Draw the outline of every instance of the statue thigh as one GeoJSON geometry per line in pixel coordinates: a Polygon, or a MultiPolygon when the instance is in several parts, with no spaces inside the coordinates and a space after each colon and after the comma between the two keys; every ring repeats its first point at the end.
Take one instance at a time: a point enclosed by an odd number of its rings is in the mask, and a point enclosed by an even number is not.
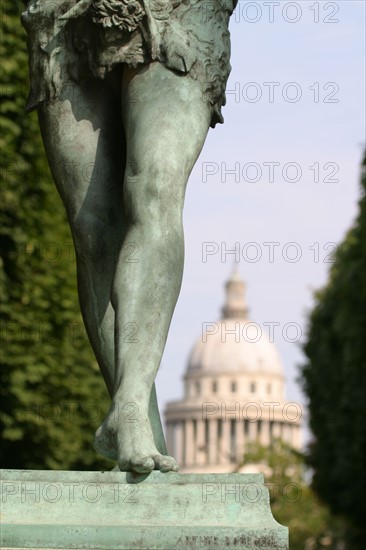
{"type": "Polygon", "coordinates": [[[82,85],[71,83],[67,85],[61,97],[53,102],[42,104],[39,109],[39,120],[46,153],[54,180],[65,207],[75,242],[86,251],[90,246],[90,234],[95,235],[95,242],[99,252],[104,240],[108,242],[109,247],[113,249],[113,240],[120,242],[123,224],[122,193],[123,180],[125,169],[125,144],[121,113],[120,100],[105,81],[96,80],[82,85]],[[83,241],[89,240],[89,245],[83,241]]]}
{"type": "Polygon", "coordinates": [[[125,69],[123,74],[122,91],[122,115],[127,145],[127,157],[124,190],[126,208],[134,215],[143,215],[146,205],[155,198],[167,206],[183,208],[185,189],[188,178],[204,144],[210,124],[212,110],[203,95],[201,83],[187,75],[180,75],[156,61],[139,69],[125,69]]]}

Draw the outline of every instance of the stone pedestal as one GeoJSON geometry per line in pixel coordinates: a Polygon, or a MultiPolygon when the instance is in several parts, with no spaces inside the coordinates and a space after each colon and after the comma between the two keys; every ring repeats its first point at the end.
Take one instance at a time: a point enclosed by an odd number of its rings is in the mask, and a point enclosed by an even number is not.
{"type": "Polygon", "coordinates": [[[147,476],[118,472],[99,472],[3,470],[1,474],[1,544],[3,548],[33,549],[164,550],[183,549],[288,550],[288,530],[276,522],[271,514],[268,491],[263,484],[262,474],[182,474],[154,472],[147,476]]]}

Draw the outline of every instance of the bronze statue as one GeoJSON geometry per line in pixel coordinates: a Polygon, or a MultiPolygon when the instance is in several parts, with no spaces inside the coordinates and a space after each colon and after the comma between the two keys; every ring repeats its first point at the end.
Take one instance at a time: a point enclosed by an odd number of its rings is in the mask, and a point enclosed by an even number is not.
{"type": "Polygon", "coordinates": [[[28,37],[31,91],[27,102],[27,110],[38,109],[40,126],[50,167],[68,216],[76,251],[80,305],[88,335],[112,400],[110,411],[94,437],[97,452],[117,461],[121,470],[141,472],[178,470],[178,464],[167,453],[158,409],[154,382],[160,363],[181,284],[184,256],[182,216],[186,184],[205,141],[209,128],[222,121],[221,108],[225,103],[225,88],[230,69],[230,39],[228,23],[237,0],[31,0],[22,18],[28,37]]]}

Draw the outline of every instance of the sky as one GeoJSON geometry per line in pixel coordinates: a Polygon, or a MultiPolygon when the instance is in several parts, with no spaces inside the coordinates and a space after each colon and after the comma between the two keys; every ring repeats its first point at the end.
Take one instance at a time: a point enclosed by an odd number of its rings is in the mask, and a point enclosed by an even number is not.
{"type": "Polygon", "coordinates": [[[184,218],[186,246],[185,268],[182,289],[174,315],[161,367],[156,381],[161,411],[167,402],[183,397],[182,379],[192,345],[201,337],[203,323],[217,321],[224,298],[224,285],[235,264],[247,285],[247,300],[251,318],[264,329],[270,323],[279,323],[274,330],[274,342],[281,356],[287,381],[286,401],[300,403],[306,417],[305,399],[298,382],[299,366],[305,361],[300,346],[305,341],[306,317],[314,305],[314,292],[326,283],[334,249],[356,218],[359,195],[360,164],[365,143],[365,4],[362,0],[329,2],[300,1],[250,2],[241,0],[231,19],[232,70],[227,87],[227,104],[223,109],[225,123],[210,131],[203,150],[190,177],[186,198],[184,218]]]}

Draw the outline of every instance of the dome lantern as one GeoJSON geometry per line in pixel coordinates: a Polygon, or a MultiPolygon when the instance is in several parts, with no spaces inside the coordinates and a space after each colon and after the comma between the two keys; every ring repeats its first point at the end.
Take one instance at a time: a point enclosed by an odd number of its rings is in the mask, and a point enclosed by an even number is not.
{"type": "Polygon", "coordinates": [[[248,310],[246,304],[245,293],[246,287],[245,283],[241,278],[238,271],[235,267],[230,278],[226,284],[226,301],[222,309],[223,318],[226,319],[231,318],[246,319],[248,315],[248,310]]]}

